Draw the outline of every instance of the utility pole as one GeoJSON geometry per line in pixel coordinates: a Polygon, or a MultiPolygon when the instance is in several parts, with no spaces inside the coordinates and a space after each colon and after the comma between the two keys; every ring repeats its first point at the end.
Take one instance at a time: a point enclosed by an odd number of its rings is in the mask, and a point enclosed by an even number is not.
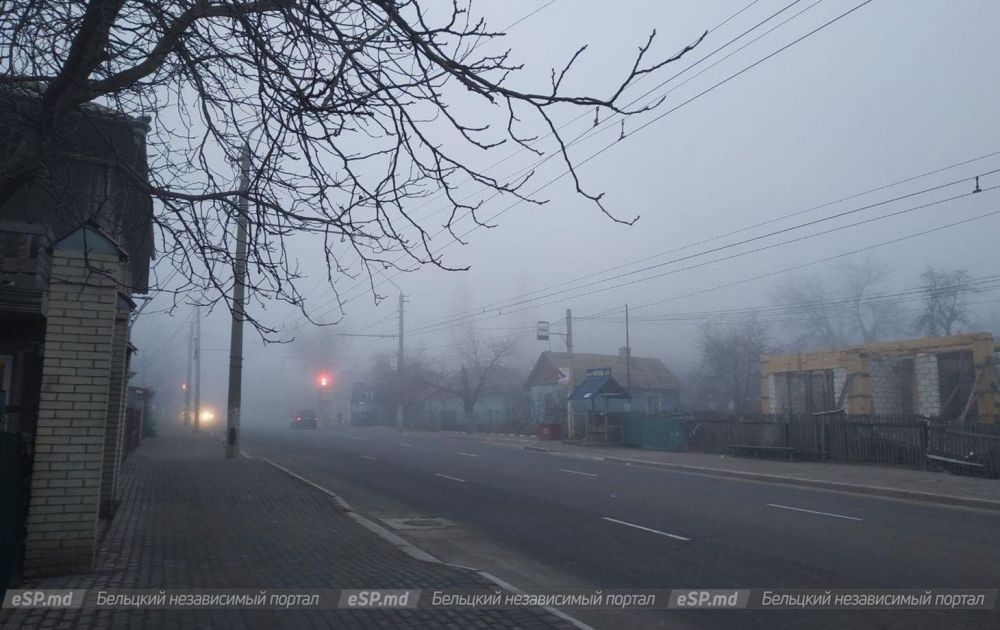
{"type": "Polygon", "coordinates": [[[201,411],[200,400],[200,388],[201,382],[200,378],[201,370],[201,305],[195,305],[195,318],[194,327],[195,331],[194,344],[194,366],[195,370],[194,385],[195,389],[194,400],[193,430],[197,433],[200,429],[200,415],[201,411]]]}
{"type": "Polygon", "coordinates": [[[625,348],[626,354],[626,387],[630,392],[631,388],[631,352],[629,334],[629,308],[627,303],[625,306],[625,328],[626,344],[625,348]]]}
{"type": "MultiPolygon", "coordinates": [[[[626,340],[625,352],[626,364],[626,389],[631,396],[631,349],[629,332],[629,308],[627,303],[625,306],[625,334],[626,340]]],[[[630,398],[624,400],[624,407],[625,411],[631,411],[631,397],[630,398]]]]}
{"type": "Polygon", "coordinates": [[[184,383],[184,402],[183,425],[186,429],[191,423],[191,397],[192,377],[194,326],[194,321],[189,322],[189,331],[187,348],[188,352],[187,359],[187,370],[186,379],[184,383]]]}
{"type": "MultiPolygon", "coordinates": [[[[571,309],[566,309],[566,334],[565,339],[570,362],[569,385],[569,393],[572,394],[575,384],[575,368],[573,354],[572,321],[572,314],[571,309]]],[[[575,422],[573,401],[567,398],[567,423],[568,439],[572,440],[574,436],[574,426],[575,422]]]]}
{"type": "Polygon", "coordinates": [[[240,188],[241,194],[238,204],[236,255],[235,256],[229,375],[227,410],[226,458],[235,458],[239,456],[239,440],[241,407],[243,352],[243,329],[245,317],[245,286],[247,270],[247,234],[249,205],[250,149],[249,144],[245,142],[242,152],[240,168],[240,188]]]}
{"type": "Polygon", "coordinates": [[[405,383],[404,368],[404,305],[407,300],[401,291],[399,295],[398,314],[399,326],[398,330],[397,385],[397,411],[396,420],[398,432],[402,432],[404,421],[404,411],[403,407],[405,383]]]}

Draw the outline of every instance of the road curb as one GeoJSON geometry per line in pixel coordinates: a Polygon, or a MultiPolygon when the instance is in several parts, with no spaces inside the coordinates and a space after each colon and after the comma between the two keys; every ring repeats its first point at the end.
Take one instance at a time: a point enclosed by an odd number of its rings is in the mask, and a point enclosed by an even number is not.
{"type": "Polygon", "coordinates": [[[553,452],[553,449],[543,447],[531,446],[524,446],[522,449],[532,451],[549,453],[553,452]]]}
{"type": "MultiPolygon", "coordinates": [[[[409,556],[419,561],[438,564],[452,568],[473,572],[489,582],[514,593],[523,594],[524,591],[487,571],[447,562],[442,560],[411,543],[389,529],[352,508],[342,497],[319,484],[308,479],[265,457],[256,457],[241,450],[240,453],[243,457],[260,460],[296,479],[331,497],[337,507],[350,518],[363,527],[409,556]]],[[[546,606],[541,609],[580,630],[595,630],[594,628],[556,608],[546,606]]]]}
{"type": "Polygon", "coordinates": [[[1000,501],[913,491],[875,486],[869,486],[804,478],[712,468],[609,456],[604,456],[602,460],[612,463],[667,469],[713,476],[736,478],[782,484],[833,490],[853,493],[956,506],[996,511],[1000,511],[1000,501]]]}
{"type": "Polygon", "coordinates": [[[442,437],[467,441],[483,442],[499,444],[520,445],[537,439],[530,436],[495,434],[470,434],[463,432],[440,431],[436,433],[442,437]]]}

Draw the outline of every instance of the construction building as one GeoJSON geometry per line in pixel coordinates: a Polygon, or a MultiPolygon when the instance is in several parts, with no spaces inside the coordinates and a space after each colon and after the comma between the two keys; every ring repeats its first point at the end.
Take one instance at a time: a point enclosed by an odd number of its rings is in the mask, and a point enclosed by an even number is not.
{"type": "Polygon", "coordinates": [[[866,344],[832,351],[762,356],[760,366],[762,412],[771,414],[842,412],[850,414],[909,415],[967,421],[996,422],[998,397],[1000,388],[995,359],[996,344],[992,333],[972,333],[892,342],[866,344]]]}

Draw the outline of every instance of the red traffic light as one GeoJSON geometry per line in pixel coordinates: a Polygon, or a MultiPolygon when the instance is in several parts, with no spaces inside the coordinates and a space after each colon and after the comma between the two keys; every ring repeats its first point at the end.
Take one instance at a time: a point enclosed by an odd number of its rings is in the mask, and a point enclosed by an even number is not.
{"type": "Polygon", "coordinates": [[[330,375],[326,373],[322,373],[317,376],[317,382],[318,386],[322,388],[326,388],[330,387],[332,383],[332,379],[330,375]]]}
{"type": "Polygon", "coordinates": [[[186,391],[188,388],[188,387],[187,383],[182,383],[181,388],[182,391],[186,391]]]}

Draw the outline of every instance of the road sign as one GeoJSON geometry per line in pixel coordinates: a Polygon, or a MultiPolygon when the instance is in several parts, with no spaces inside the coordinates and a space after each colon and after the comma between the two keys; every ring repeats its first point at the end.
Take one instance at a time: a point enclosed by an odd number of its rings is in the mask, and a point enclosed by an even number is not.
{"type": "Polygon", "coordinates": [[[543,341],[547,341],[549,338],[549,321],[538,321],[536,325],[536,336],[537,340],[543,341]]]}

